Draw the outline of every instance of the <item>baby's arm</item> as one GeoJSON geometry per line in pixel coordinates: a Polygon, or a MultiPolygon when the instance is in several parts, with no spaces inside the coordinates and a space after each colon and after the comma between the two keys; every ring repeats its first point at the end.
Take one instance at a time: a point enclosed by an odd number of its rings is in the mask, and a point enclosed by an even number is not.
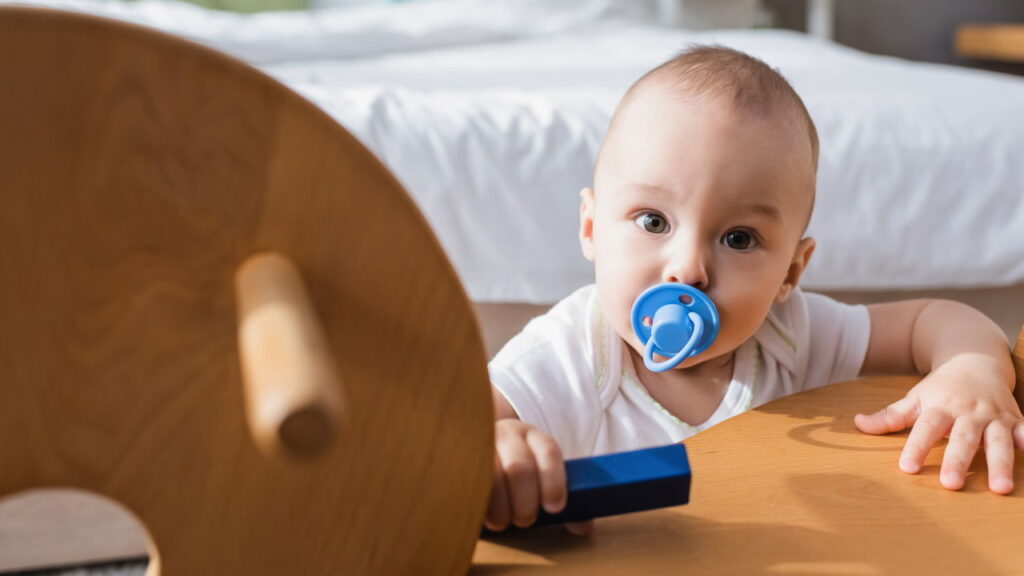
{"type": "Polygon", "coordinates": [[[1024,419],[1012,395],[1015,379],[1007,341],[999,327],[981,313],[966,305],[943,300],[911,300],[868,306],[871,323],[870,341],[862,373],[917,373],[926,375],[904,398],[873,414],[855,416],[855,424],[864,433],[881,434],[912,428],[898,463],[903,472],[918,473],[930,449],[944,436],[950,437],[940,470],[940,482],[945,488],[957,490],[963,487],[968,469],[979,447],[984,446],[989,472],[989,489],[1002,495],[1012,491],[1014,448],[1024,449],[1024,419]]]}
{"type": "MultiPolygon", "coordinates": [[[[528,527],[536,521],[538,508],[541,504],[546,512],[554,514],[564,509],[567,497],[567,483],[563,456],[555,440],[538,429],[519,420],[516,412],[501,393],[492,388],[495,413],[495,471],[490,502],[485,519],[485,525],[488,529],[496,531],[504,530],[511,523],[519,527],[528,527]]],[[[565,525],[570,533],[585,535],[592,531],[592,521],[565,525]]]]}

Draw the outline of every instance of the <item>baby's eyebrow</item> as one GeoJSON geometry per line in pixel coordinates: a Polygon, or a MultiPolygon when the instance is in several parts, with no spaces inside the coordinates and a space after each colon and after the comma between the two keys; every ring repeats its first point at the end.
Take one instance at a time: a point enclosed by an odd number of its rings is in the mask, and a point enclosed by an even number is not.
{"type": "Polygon", "coordinates": [[[737,211],[747,213],[761,214],[769,218],[780,222],[783,220],[781,212],[778,207],[772,204],[758,203],[754,204],[740,205],[737,211]]]}
{"type": "Polygon", "coordinates": [[[636,192],[653,194],[655,195],[668,196],[672,194],[671,191],[663,187],[655,185],[640,183],[628,183],[623,187],[628,190],[636,192]]]}
{"type": "MultiPolygon", "coordinates": [[[[759,214],[780,222],[783,220],[782,213],[780,209],[774,204],[762,202],[756,202],[748,204],[740,204],[735,207],[735,211],[741,213],[750,213],[759,214]]],[[[661,186],[641,183],[628,183],[623,187],[630,191],[645,193],[661,196],[671,196],[673,192],[661,186]]]]}
{"type": "MultiPolygon", "coordinates": [[[[756,202],[752,203],[735,205],[734,209],[734,213],[761,215],[780,223],[783,221],[782,212],[776,205],[764,202],[756,202]]],[[[625,184],[624,189],[629,191],[655,195],[658,196],[672,196],[672,191],[661,186],[636,182],[625,184]]]]}

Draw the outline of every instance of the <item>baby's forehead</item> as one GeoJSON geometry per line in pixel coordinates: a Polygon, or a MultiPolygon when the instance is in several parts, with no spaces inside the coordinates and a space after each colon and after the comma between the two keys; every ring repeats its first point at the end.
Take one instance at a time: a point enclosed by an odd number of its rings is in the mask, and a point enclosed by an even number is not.
{"type": "Polygon", "coordinates": [[[625,94],[613,114],[602,149],[622,126],[633,124],[640,118],[655,116],[658,122],[670,122],[680,114],[701,115],[709,111],[724,110],[746,120],[770,120],[778,123],[781,132],[795,129],[803,139],[799,144],[808,148],[816,172],[818,152],[818,137],[814,123],[799,96],[777,72],[763,65],[753,67],[759,72],[751,73],[746,65],[739,72],[730,73],[728,65],[720,70],[681,74],[672,67],[659,67],[638,80],[625,94]]]}
{"type": "Polygon", "coordinates": [[[806,134],[807,124],[799,107],[784,99],[756,100],[745,101],[728,92],[687,88],[685,84],[677,82],[671,83],[648,82],[637,87],[622,100],[611,121],[606,138],[612,137],[617,126],[636,124],[644,119],[660,123],[670,122],[674,119],[701,117],[709,115],[730,116],[740,121],[740,127],[759,121],[771,121],[781,128],[795,128],[801,135],[806,134]]]}
{"type": "Polygon", "coordinates": [[[664,151],[656,147],[671,147],[670,153],[689,156],[698,155],[710,148],[720,149],[726,155],[732,150],[741,155],[746,144],[755,139],[767,143],[778,162],[793,165],[795,169],[815,171],[814,144],[808,136],[800,111],[780,103],[756,107],[744,106],[725,95],[714,93],[700,93],[690,94],[661,86],[653,86],[632,93],[616,112],[603,143],[595,166],[599,170],[608,156],[633,164],[636,154],[659,155],[664,151]]]}
{"type": "Polygon", "coordinates": [[[756,206],[780,213],[788,220],[799,220],[802,229],[808,223],[813,201],[815,176],[810,144],[798,113],[784,109],[768,112],[741,108],[722,95],[700,94],[692,97],[655,87],[631,95],[631,99],[619,112],[616,124],[611,127],[595,166],[595,185],[599,195],[614,194],[624,201],[643,195],[656,195],[660,186],[666,191],[690,188],[703,182],[712,182],[722,190],[709,198],[728,204],[756,206]]]}

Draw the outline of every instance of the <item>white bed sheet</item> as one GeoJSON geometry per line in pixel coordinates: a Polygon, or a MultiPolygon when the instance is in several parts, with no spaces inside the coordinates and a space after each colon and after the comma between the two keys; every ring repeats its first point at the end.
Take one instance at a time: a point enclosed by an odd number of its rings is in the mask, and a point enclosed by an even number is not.
{"type": "Polygon", "coordinates": [[[288,13],[242,16],[152,0],[133,3],[54,0],[45,4],[89,11],[163,28],[229,52],[256,65],[315,102],[356,135],[397,175],[427,217],[474,300],[552,303],[593,278],[590,264],[580,256],[576,238],[579,189],[590,183],[593,159],[619,96],[637,76],[692,42],[714,42],[749,52],[781,70],[805,100],[822,138],[817,207],[809,231],[819,246],[803,281],[811,289],[856,290],[999,286],[1024,282],[1024,161],[1024,79],[972,70],[873,56],[792,32],[759,30],[697,32],[655,25],[645,3],[598,0],[531,1],[461,0],[318,14],[288,13]]]}

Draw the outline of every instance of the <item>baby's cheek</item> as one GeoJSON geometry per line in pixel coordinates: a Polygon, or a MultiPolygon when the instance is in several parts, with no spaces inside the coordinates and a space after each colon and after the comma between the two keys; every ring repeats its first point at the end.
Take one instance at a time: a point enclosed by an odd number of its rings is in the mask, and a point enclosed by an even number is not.
{"type": "Polygon", "coordinates": [[[632,330],[630,322],[630,315],[632,303],[627,296],[627,292],[623,290],[612,282],[602,283],[599,275],[598,280],[598,296],[603,317],[620,336],[632,335],[632,330]]]}
{"type": "Polygon", "coordinates": [[[753,336],[764,320],[770,307],[770,303],[764,304],[757,302],[746,302],[741,305],[720,309],[720,334],[734,346],[738,346],[753,336]]]}

